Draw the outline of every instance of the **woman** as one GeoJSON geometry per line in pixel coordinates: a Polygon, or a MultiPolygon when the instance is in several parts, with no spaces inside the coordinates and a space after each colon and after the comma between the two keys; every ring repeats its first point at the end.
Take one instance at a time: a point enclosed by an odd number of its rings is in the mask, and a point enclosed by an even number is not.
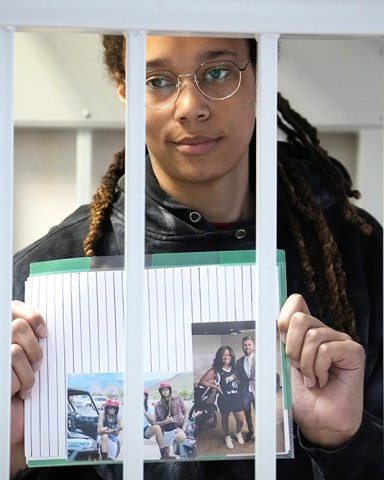
{"type": "Polygon", "coordinates": [[[235,435],[239,444],[244,444],[242,433],[242,429],[245,418],[242,400],[239,391],[239,382],[236,373],[236,363],[234,351],[230,346],[222,346],[217,350],[212,366],[203,376],[200,380],[198,384],[215,389],[218,391],[217,403],[221,416],[221,423],[224,433],[226,446],[230,449],[234,448],[233,442],[229,430],[229,416],[232,412],[236,421],[236,430],[235,435]]]}
{"type": "Polygon", "coordinates": [[[119,414],[119,400],[112,398],[106,401],[103,408],[99,415],[97,432],[98,432],[97,442],[100,446],[101,460],[115,460],[120,450],[120,443],[118,437],[119,434],[122,429],[122,420],[119,414]]]}
{"type": "Polygon", "coordinates": [[[164,436],[161,428],[156,422],[154,415],[155,412],[153,406],[148,402],[149,394],[148,389],[144,388],[144,392],[143,427],[143,437],[148,440],[154,436],[158,445],[160,451],[161,459],[166,460],[173,460],[177,457],[169,455],[169,448],[165,446],[164,436]]]}
{"type": "Polygon", "coordinates": [[[170,446],[173,445],[176,454],[180,454],[181,458],[186,458],[186,453],[183,444],[186,439],[185,431],[187,426],[188,418],[188,412],[183,400],[180,396],[172,393],[172,385],[168,382],[161,382],[158,387],[160,399],[155,405],[155,419],[157,424],[161,427],[164,437],[165,452],[169,457],[170,451],[170,446]]]}
{"type": "MultiPolygon", "coordinates": [[[[286,251],[288,299],[278,319],[278,325],[286,344],[286,353],[292,361],[292,395],[295,426],[295,459],[277,461],[278,480],[336,478],[383,478],[382,411],[382,228],[369,214],[355,207],[349,200],[358,196],[345,169],[320,147],[316,130],[279,95],[277,123],[288,141],[278,143],[278,247],[286,251]]],[[[235,38],[148,37],[146,50],[147,74],[146,144],[148,149],[146,189],[146,253],[251,249],[255,247],[254,179],[255,175],[254,113],[256,68],[255,41],[235,38]]],[[[120,255],[124,251],[124,152],[116,155],[102,182],[90,207],[81,207],[47,235],[18,254],[14,263],[14,298],[23,301],[25,284],[30,262],[85,255],[120,255]]],[[[43,318],[26,304],[13,303],[12,452],[12,472],[24,467],[22,418],[23,400],[28,396],[42,357],[37,338],[46,337],[47,331],[43,318]]],[[[254,478],[252,461],[194,462],[179,464],[171,462],[145,466],[146,479],[159,478],[254,478]]],[[[105,59],[121,100],[125,102],[124,37],[104,36],[105,59]]],[[[98,467],[72,470],[65,471],[79,479],[108,478],[98,467]]],[[[48,472],[27,471],[18,478],[38,478],[48,472]]],[[[109,478],[118,479],[121,469],[109,470],[109,478]]],[[[56,478],[60,470],[52,469],[56,478]]]]}

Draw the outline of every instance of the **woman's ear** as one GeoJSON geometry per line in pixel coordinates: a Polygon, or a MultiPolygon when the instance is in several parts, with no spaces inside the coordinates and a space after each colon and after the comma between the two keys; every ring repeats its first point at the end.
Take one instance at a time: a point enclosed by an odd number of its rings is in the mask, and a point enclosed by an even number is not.
{"type": "Polygon", "coordinates": [[[117,95],[118,95],[119,98],[125,105],[126,101],[126,92],[125,83],[123,79],[119,76],[118,78],[117,76],[115,78],[117,95]]]}

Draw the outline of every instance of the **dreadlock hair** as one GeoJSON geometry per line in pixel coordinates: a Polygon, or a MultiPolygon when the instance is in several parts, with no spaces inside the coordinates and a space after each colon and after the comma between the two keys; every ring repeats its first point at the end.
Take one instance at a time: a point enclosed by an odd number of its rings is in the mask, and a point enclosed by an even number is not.
{"type": "Polygon", "coordinates": [[[160,398],[159,402],[160,402],[164,417],[165,418],[169,416],[173,417],[174,413],[173,408],[172,396],[171,393],[168,397],[164,397],[161,393],[160,398]]]}
{"type": "Polygon", "coordinates": [[[107,171],[104,175],[90,205],[90,224],[89,231],[83,242],[83,248],[85,256],[96,256],[96,248],[102,236],[104,225],[109,215],[115,197],[117,181],[124,175],[125,152],[124,150],[115,154],[114,158],[107,171]]]}
{"type": "MultiPolygon", "coordinates": [[[[357,327],[354,312],[349,302],[346,290],[346,277],[342,265],[341,254],[330,230],[318,201],[299,168],[290,159],[284,151],[280,148],[278,163],[278,204],[280,213],[286,216],[287,222],[298,251],[302,267],[304,284],[309,292],[316,292],[320,300],[319,311],[322,316],[331,314],[334,322],[339,330],[349,334],[353,339],[358,340],[357,327]]],[[[303,162],[310,162],[319,172],[335,200],[335,204],[343,219],[357,229],[364,235],[370,235],[373,229],[364,218],[360,216],[356,207],[350,202],[350,198],[360,199],[360,193],[352,188],[352,181],[346,170],[321,147],[316,130],[308,121],[292,109],[289,103],[282,95],[278,93],[278,126],[287,136],[288,142],[306,153],[303,162]]]]}
{"type": "MultiPolygon", "coordinates": [[[[347,296],[345,274],[342,265],[341,254],[328,226],[318,202],[305,177],[284,149],[279,149],[278,160],[278,211],[286,219],[300,258],[304,284],[308,291],[316,293],[319,299],[320,316],[330,315],[338,329],[348,334],[354,339],[358,339],[355,315],[347,296]]],[[[358,199],[360,195],[358,191],[353,189],[351,180],[346,170],[321,147],[316,130],[305,118],[292,109],[288,101],[279,93],[277,98],[278,114],[277,125],[286,134],[288,143],[302,152],[301,159],[302,163],[310,162],[316,168],[335,199],[335,203],[343,219],[356,228],[364,235],[370,235],[372,228],[364,218],[360,216],[355,206],[350,202],[350,198],[358,199]]],[[[84,241],[84,251],[87,256],[95,255],[97,245],[101,238],[104,224],[108,216],[115,197],[117,180],[124,174],[124,150],[116,154],[112,163],[103,178],[90,206],[91,216],[89,233],[84,241]]],[[[111,35],[103,35],[104,61],[111,76],[116,80],[124,79],[124,62],[125,40],[123,36],[111,35]]],[[[255,131],[250,144],[250,183],[253,190],[255,182],[255,131]]],[[[249,39],[250,55],[252,63],[256,67],[256,42],[249,39]]]]}

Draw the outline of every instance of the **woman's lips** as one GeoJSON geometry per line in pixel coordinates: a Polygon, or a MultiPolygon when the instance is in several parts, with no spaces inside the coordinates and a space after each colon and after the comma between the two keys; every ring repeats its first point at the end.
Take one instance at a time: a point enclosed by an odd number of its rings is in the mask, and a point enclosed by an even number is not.
{"type": "Polygon", "coordinates": [[[205,139],[201,138],[203,139],[183,140],[176,142],[174,142],[177,150],[181,153],[192,156],[197,155],[201,155],[210,153],[216,146],[220,140],[218,138],[212,139],[205,139]]]}

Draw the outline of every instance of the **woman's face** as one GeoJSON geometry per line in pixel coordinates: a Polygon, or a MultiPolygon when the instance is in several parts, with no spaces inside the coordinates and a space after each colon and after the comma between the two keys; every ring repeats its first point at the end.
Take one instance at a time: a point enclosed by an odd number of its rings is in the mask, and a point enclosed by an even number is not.
{"type": "Polygon", "coordinates": [[[163,397],[168,398],[170,395],[170,389],[166,387],[162,389],[161,390],[161,394],[163,397]]]}
{"type": "Polygon", "coordinates": [[[231,361],[232,358],[228,349],[225,349],[222,354],[222,364],[227,366],[230,365],[231,361]]]}
{"type": "MultiPolygon", "coordinates": [[[[255,72],[251,62],[243,73],[240,88],[232,97],[220,101],[210,99],[202,95],[193,81],[193,76],[181,77],[182,85],[179,97],[174,104],[162,110],[146,109],[146,141],[155,173],[160,184],[166,191],[175,182],[179,185],[184,184],[188,189],[188,184],[214,181],[226,176],[239,175],[248,176],[248,148],[255,122],[255,72]]],[[[178,75],[193,73],[203,62],[221,60],[230,60],[236,63],[240,68],[244,67],[249,59],[249,48],[246,40],[240,39],[182,37],[163,37],[149,36],[147,40],[146,60],[147,64],[147,71],[158,70],[166,70],[178,75]]]]}

